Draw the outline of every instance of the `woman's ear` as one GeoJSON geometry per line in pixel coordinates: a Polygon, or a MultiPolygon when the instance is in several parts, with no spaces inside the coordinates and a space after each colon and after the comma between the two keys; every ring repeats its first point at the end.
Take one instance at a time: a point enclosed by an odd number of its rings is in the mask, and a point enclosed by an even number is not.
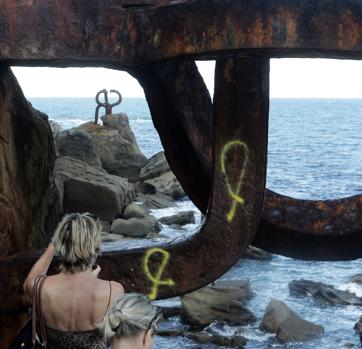
{"type": "Polygon", "coordinates": [[[154,330],[150,329],[146,331],[145,330],[143,337],[143,341],[142,343],[144,348],[152,348],[153,336],[154,336],[153,331],[154,330]]]}

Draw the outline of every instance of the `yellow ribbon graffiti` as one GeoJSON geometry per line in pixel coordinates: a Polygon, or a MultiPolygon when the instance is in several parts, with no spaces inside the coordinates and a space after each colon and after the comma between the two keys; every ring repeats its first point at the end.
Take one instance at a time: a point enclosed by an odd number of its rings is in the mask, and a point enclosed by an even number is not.
{"type": "Polygon", "coordinates": [[[225,177],[225,180],[228,194],[232,200],[231,210],[227,213],[226,217],[228,222],[232,221],[235,215],[237,204],[244,205],[244,199],[240,195],[240,191],[243,181],[245,175],[246,167],[249,157],[249,153],[248,146],[244,142],[237,140],[226,143],[222,149],[221,154],[221,171],[225,177]],[[232,147],[241,147],[243,154],[243,163],[238,182],[237,183],[235,192],[231,186],[226,171],[226,156],[232,147]]]}
{"type": "Polygon", "coordinates": [[[176,285],[172,279],[162,280],[161,279],[163,273],[165,268],[168,263],[170,256],[169,252],[160,248],[152,248],[147,251],[144,258],[144,271],[147,277],[152,283],[151,293],[148,296],[151,301],[157,298],[158,292],[158,286],[168,286],[170,287],[176,285]],[[158,270],[155,276],[154,276],[149,269],[149,261],[150,257],[155,254],[162,254],[163,258],[158,270]]]}

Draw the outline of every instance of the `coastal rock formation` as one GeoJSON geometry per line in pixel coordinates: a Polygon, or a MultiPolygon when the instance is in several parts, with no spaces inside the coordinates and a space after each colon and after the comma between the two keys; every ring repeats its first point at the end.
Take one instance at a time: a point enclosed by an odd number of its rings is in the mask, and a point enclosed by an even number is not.
{"type": "Polygon", "coordinates": [[[130,237],[145,237],[151,233],[158,233],[161,229],[159,224],[156,218],[150,215],[148,215],[142,218],[135,218],[125,219],[119,218],[113,221],[111,228],[111,233],[113,234],[122,235],[130,237]]]}
{"type": "Polygon", "coordinates": [[[47,120],[48,116],[33,108],[30,103],[26,100],[18,83],[8,66],[0,65],[0,72],[0,218],[0,259],[15,252],[28,248],[44,246],[47,239],[47,232],[53,229],[56,218],[56,194],[53,182],[53,169],[55,158],[55,151],[51,129],[47,120]]]}
{"type": "Polygon", "coordinates": [[[133,203],[131,203],[125,208],[123,214],[122,213],[122,218],[126,219],[135,218],[142,218],[148,215],[148,210],[144,207],[140,205],[133,203]]]}
{"type": "Polygon", "coordinates": [[[57,147],[60,156],[69,156],[87,162],[90,166],[101,167],[111,174],[137,181],[139,177],[141,169],[146,162],[146,158],[141,152],[139,148],[134,135],[129,125],[127,114],[120,113],[120,114],[107,115],[102,117],[104,125],[97,125],[92,122],[88,122],[70,130],[63,131],[58,138],[57,147]]]}
{"type": "Polygon", "coordinates": [[[167,195],[175,199],[178,199],[186,195],[179,182],[171,170],[157,177],[150,179],[148,179],[143,182],[143,194],[152,194],[159,193],[167,195]]]}
{"type": "Polygon", "coordinates": [[[154,155],[148,159],[146,163],[142,168],[140,172],[140,179],[143,181],[157,177],[171,170],[165,156],[164,151],[160,151],[160,152],[154,155]]]}
{"type": "Polygon", "coordinates": [[[244,258],[257,260],[264,261],[268,261],[272,259],[273,258],[272,254],[268,252],[254,246],[250,245],[247,249],[243,257],[244,258]]]}
{"type": "Polygon", "coordinates": [[[294,280],[289,283],[289,289],[291,295],[300,297],[311,296],[317,301],[323,304],[332,305],[353,305],[362,306],[362,298],[353,293],[336,289],[331,285],[313,281],[301,279],[302,280],[294,280]]]}
{"type": "Polygon", "coordinates": [[[61,210],[63,213],[78,212],[89,212],[94,214],[103,220],[112,220],[117,216],[121,215],[125,207],[135,199],[135,191],[131,183],[126,179],[109,174],[105,171],[90,166],[86,163],[70,157],[61,157],[56,160],[55,167],[55,175],[56,183],[59,193],[61,210]]]}
{"type": "Polygon", "coordinates": [[[183,211],[171,216],[168,216],[160,218],[159,221],[163,224],[167,225],[171,225],[175,224],[180,226],[188,224],[195,223],[195,215],[194,211],[183,211]]]}
{"type": "Polygon", "coordinates": [[[303,319],[286,305],[284,302],[274,299],[272,299],[265,311],[264,316],[260,325],[260,329],[267,332],[276,333],[276,338],[282,342],[297,341],[306,341],[321,335],[324,333],[323,327],[312,323],[303,319]]]}
{"type": "Polygon", "coordinates": [[[351,277],[351,282],[353,283],[362,284],[362,274],[357,274],[351,277]]]}
{"type": "Polygon", "coordinates": [[[146,195],[138,194],[136,198],[138,202],[139,201],[143,203],[142,204],[145,208],[150,209],[158,209],[176,206],[176,204],[175,200],[168,196],[163,194],[157,193],[159,194],[150,194],[146,195]]]}
{"type": "MultiPolygon", "coordinates": [[[[53,169],[55,158],[55,151],[52,133],[46,115],[33,108],[30,103],[26,100],[20,87],[10,68],[4,65],[0,65],[0,260],[19,251],[45,246],[49,234],[53,229],[57,220],[56,193],[53,177],[53,169]]],[[[27,320],[28,315],[17,313],[0,314],[0,338],[1,348],[7,348],[15,334],[27,320]]],[[[14,272],[11,286],[2,279],[0,288],[8,287],[12,289],[12,285],[21,284],[24,280],[14,272]]],[[[2,299],[2,303],[11,303],[11,299],[2,299]]]]}
{"type": "Polygon", "coordinates": [[[249,282],[244,280],[230,282],[224,281],[214,285],[210,285],[195,291],[187,294],[182,297],[181,316],[183,322],[196,326],[205,326],[210,325],[214,320],[224,321],[231,325],[245,325],[254,322],[256,319],[252,312],[243,305],[244,301],[252,297],[252,293],[249,282]]]}

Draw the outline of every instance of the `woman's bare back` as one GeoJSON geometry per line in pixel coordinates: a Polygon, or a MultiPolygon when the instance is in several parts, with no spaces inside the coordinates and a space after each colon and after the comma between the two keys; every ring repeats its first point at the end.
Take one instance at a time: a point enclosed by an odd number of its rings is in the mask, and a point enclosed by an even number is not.
{"type": "Polygon", "coordinates": [[[116,282],[111,282],[99,279],[93,275],[91,269],[86,271],[72,274],[68,273],[60,273],[56,275],[48,277],[45,282],[42,293],[42,305],[46,326],[57,330],[66,331],[86,331],[93,330],[97,324],[101,321],[108,307],[118,296],[124,293],[122,285],[116,282]]]}

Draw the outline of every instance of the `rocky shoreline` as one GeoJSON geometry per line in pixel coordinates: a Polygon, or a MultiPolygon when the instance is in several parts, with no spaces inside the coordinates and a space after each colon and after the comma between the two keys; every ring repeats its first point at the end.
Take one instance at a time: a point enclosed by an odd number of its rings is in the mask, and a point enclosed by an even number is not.
{"type": "MultiPolygon", "coordinates": [[[[58,125],[52,123],[57,155],[54,172],[56,186],[59,194],[59,205],[61,213],[88,211],[100,217],[103,223],[102,239],[104,243],[133,239],[151,239],[162,237],[161,231],[166,227],[176,233],[189,224],[195,224],[195,214],[200,215],[199,211],[189,210],[180,212],[167,216],[155,217],[154,211],[177,206],[179,200],[185,199],[185,193],[170,168],[162,151],[147,159],[140,151],[125,114],[116,114],[103,117],[103,126],[86,123],[69,130],[61,131],[58,125]]],[[[284,348],[285,343],[302,342],[323,336],[324,332],[323,324],[316,324],[302,318],[285,303],[272,297],[263,316],[259,321],[247,305],[255,294],[248,280],[238,280],[218,281],[201,289],[182,296],[176,307],[163,307],[164,319],[160,325],[159,336],[178,336],[186,338],[196,344],[192,348],[212,348],[217,347],[244,348],[248,341],[248,330],[251,324],[270,336],[268,342],[273,347],[284,348]]],[[[312,297],[315,301],[327,305],[360,305],[360,298],[351,292],[337,290],[331,285],[304,280],[294,280],[289,285],[291,297],[312,297]]],[[[251,246],[246,251],[244,258],[267,262],[273,259],[271,254],[251,246]]],[[[355,326],[356,331],[362,336],[361,319],[355,326]]],[[[356,275],[356,283],[360,280],[356,275]]]]}

